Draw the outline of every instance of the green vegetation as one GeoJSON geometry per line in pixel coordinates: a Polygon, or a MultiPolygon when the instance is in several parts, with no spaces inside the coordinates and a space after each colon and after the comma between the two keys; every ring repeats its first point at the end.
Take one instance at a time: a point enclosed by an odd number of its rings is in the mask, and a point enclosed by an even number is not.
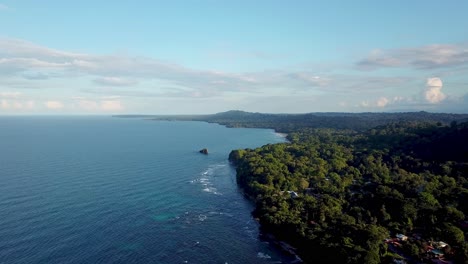
{"type": "Polygon", "coordinates": [[[391,123],[364,130],[365,123],[378,123],[378,120],[368,120],[357,125],[360,129],[315,128],[284,122],[280,129],[287,127],[289,143],[266,145],[256,149],[234,150],[229,157],[237,169],[237,182],[247,196],[255,202],[256,208],[253,214],[260,221],[263,231],[293,245],[305,262],[322,263],[383,263],[402,254],[408,261],[418,262],[427,256],[427,249],[429,241],[444,241],[450,245],[445,248],[445,257],[459,263],[466,263],[468,256],[464,225],[468,210],[468,123],[445,122],[430,120],[391,123]],[[397,244],[399,255],[389,251],[389,245],[383,242],[386,238],[393,237],[398,233],[407,234],[411,239],[397,244]],[[413,239],[412,234],[418,234],[418,239],[413,239]]]}
{"type": "Polygon", "coordinates": [[[252,113],[234,110],[210,115],[118,115],[115,117],[140,118],[144,118],[156,120],[181,121],[202,121],[221,124],[230,127],[271,128],[277,131],[286,133],[295,132],[302,129],[321,128],[346,129],[352,129],[358,131],[363,131],[381,125],[399,122],[427,122],[434,123],[439,122],[442,124],[447,125],[453,122],[464,122],[468,121],[468,114],[450,114],[419,112],[395,113],[318,113],[296,114],[274,114],[252,113]]]}
{"type": "Polygon", "coordinates": [[[244,193],[257,204],[253,214],[259,221],[263,231],[294,246],[303,260],[312,263],[389,263],[396,259],[404,259],[408,262],[424,262],[443,253],[445,258],[460,263],[468,263],[467,229],[468,225],[468,114],[440,114],[423,112],[403,113],[336,113],[282,114],[278,115],[230,111],[211,115],[187,116],[144,116],[156,120],[203,121],[222,124],[231,127],[246,127],[269,128],[288,134],[289,143],[267,145],[259,148],[232,151],[229,157],[237,169],[237,181],[244,193]],[[409,238],[395,239],[396,234],[406,234],[409,238]],[[439,241],[444,241],[449,245],[441,247],[439,241]]]}

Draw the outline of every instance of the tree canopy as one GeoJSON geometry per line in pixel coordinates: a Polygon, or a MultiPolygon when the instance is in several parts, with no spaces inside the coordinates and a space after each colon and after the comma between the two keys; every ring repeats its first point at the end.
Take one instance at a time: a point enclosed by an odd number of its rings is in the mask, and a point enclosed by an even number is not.
{"type": "MultiPolygon", "coordinates": [[[[460,224],[468,214],[468,182],[466,176],[468,172],[468,123],[448,124],[410,121],[385,124],[365,130],[301,127],[291,129],[288,138],[290,142],[263,146],[259,148],[232,151],[229,158],[237,168],[237,181],[243,192],[257,204],[253,215],[260,220],[262,230],[294,245],[306,262],[321,263],[382,263],[388,253],[384,239],[396,234],[420,234],[428,241],[446,241],[452,249],[452,259],[461,263],[467,260],[466,231],[460,224]]],[[[409,258],[419,259],[422,255],[415,243],[405,243],[402,248],[409,258]]]]}

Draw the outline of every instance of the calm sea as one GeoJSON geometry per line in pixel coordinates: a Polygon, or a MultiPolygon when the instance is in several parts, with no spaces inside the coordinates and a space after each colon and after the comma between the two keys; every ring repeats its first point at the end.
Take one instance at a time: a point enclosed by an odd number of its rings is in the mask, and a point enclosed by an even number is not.
{"type": "Polygon", "coordinates": [[[270,130],[258,129],[231,129],[219,125],[199,122],[172,122],[104,117],[0,117],[0,263],[254,263],[283,263],[288,260],[266,243],[259,240],[257,223],[251,218],[252,205],[243,198],[236,186],[234,170],[226,160],[231,149],[254,147],[285,140],[270,130]],[[200,148],[208,148],[210,155],[198,154],[200,148]]]}

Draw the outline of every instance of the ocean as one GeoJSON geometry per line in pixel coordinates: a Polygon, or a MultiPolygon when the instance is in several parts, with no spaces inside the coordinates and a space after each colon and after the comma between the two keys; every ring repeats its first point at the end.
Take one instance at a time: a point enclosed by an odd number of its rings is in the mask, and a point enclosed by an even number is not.
{"type": "Polygon", "coordinates": [[[153,121],[134,118],[46,116],[40,117],[6,116],[0,118],[0,263],[256,263],[286,263],[289,259],[268,243],[259,239],[258,224],[251,218],[252,204],[243,197],[236,184],[235,170],[227,161],[230,150],[242,148],[253,148],[270,143],[284,142],[284,138],[267,129],[227,128],[221,125],[196,122],[153,121]],[[206,147],[210,153],[206,156],[197,151],[206,147]]]}

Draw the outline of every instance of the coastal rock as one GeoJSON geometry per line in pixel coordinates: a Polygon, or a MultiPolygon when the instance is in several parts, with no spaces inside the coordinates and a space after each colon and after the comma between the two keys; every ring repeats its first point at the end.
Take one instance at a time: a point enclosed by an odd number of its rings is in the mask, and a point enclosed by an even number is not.
{"type": "Polygon", "coordinates": [[[207,154],[206,155],[208,154],[208,150],[205,148],[204,148],[199,151],[199,152],[203,154],[207,154]]]}

